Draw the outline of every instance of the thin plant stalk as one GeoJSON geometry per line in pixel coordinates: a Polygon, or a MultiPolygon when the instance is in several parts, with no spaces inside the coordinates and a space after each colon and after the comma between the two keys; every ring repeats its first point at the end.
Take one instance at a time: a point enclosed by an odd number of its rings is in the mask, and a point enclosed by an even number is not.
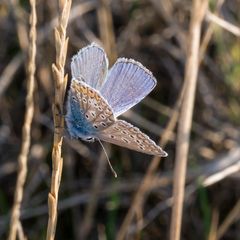
{"type": "Polygon", "coordinates": [[[55,29],[56,60],[56,63],[52,65],[52,69],[55,81],[55,95],[53,107],[54,129],[54,136],[52,154],[52,170],[51,187],[50,192],[48,196],[48,202],[49,214],[46,240],[52,240],[55,238],[55,234],[57,221],[57,217],[58,195],[60,185],[62,170],[63,161],[62,154],[62,146],[64,126],[63,107],[65,94],[66,90],[67,80],[67,76],[64,72],[64,68],[66,59],[68,43],[68,38],[66,38],[66,31],[71,5],[71,0],[67,0],[63,1],[59,1],[59,4],[61,12],[59,17],[59,21],[58,25],[55,29]]]}
{"type": "MultiPolygon", "coordinates": [[[[128,231],[128,228],[132,221],[136,213],[136,212],[140,210],[144,202],[144,198],[146,197],[146,193],[149,189],[149,185],[151,185],[154,177],[155,177],[154,174],[161,161],[161,157],[155,156],[151,162],[146,173],[134,198],[127,214],[121,226],[117,236],[117,240],[123,240],[126,235],[128,231]]],[[[181,105],[185,87],[185,85],[184,84],[180,93],[173,112],[168,124],[163,132],[161,140],[159,141],[159,145],[163,147],[164,148],[170,138],[170,136],[177,122],[177,117],[178,119],[180,105],[181,105]]]]}
{"type": "MultiPolygon", "coordinates": [[[[145,196],[146,194],[144,189],[149,189],[147,184],[145,183],[147,182],[151,182],[151,178],[153,178],[154,171],[156,170],[160,162],[160,158],[156,157],[154,157],[144,178],[136,194],[122,225],[118,234],[118,239],[122,239],[126,233],[127,229],[133,218],[137,209],[142,207],[145,196]],[[142,204],[137,204],[137,203],[141,203],[142,204]]],[[[186,86],[185,87],[186,83],[185,81],[184,84],[175,105],[173,113],[166,128],[165,129],[162,134],[161,141],[158,143],[164,148],[170,138],[169,136],[174,128],[176,124],[178,119],[180,106],[181,106],[184,93],[186,86]]],[[[211,37],[212,31],[212,25],[210,25],[203,38],[204,39],[202,43],[200,48],[199,61],[199,65],[200,65],[203,58],[204,53],[205,53],[211,37]]],[[[218,12],[222,5],[224,1],[225,0],[219,0],[216,12],[218,12]]]]}
{"type": "Polygon", "coordinates": [[[117,56],[116,43],[115,39],[113,23],[111,10],[110,5],[110,1],[108,0],[100,0],[99,3],[98,11],[97,11],[99,27],[100,36],[107,54],[109,58],[110,65],[112,65],[116,60],[117,56]]]}
{"type": "Polygon", "coordinates": [[[18,170],[16,187],[15,191],[13,207],[11,215],[9,236],[8,239],[11,240],[15,240],[18,234],[19,238],[22,238],[19,236],[24,236],[20,220],[20,211],[23,195],[23,190],[26,179],[27,171],[27,163],[30,145],[31,139],[30,135],[31,131],[31,125],[33,117],[34,111],[34,78],[36,66],[35,64],[36,54],[36,25],[37,21],[36,10],[36,5],[35,0],[30,0],[31,10],[30,18],[29,47],[28,75],[27,80],[27,86],[26,107],[24,123],[22,130],[22,142],[20,154],[18,158],[18,170]]]}
{"type": "Polygon", "coordinates": [[[177,133],[175,166],[174,173],[173,196],[174,201],[173,206],[171,219],[170,234],[170,240],[180,240],[181,229],[182,215],[184,195],[187,160],[189,148],[190,136],[191,129],[196,87],[199,64],[199,52],[200,38],[201,26],[208,4],[208,0],[193,0],[192,13],[190,24],[189,39],[189,46],[187,54],[187,59],[185,71],[185,77],[186,87],[181,108],[177,133]]]}
{"type": "Polygon", "coordinates": [[[237,202],[228,214],[221,225],[220,225],[218,230],[217,233],[217,238],[220,239],[222,238],[231,225],[235,222],[239,220],[240,212],[240,200],[237,201],[237,202]]]}
{"type": "Polygon", "coordinates": [[[103,179],[105,174],[106,166],[107,163],[105,155],[103,151],[99,159],[95,174],[93,179],[91,191],[87,206],[84,214],[83,217],[82,225],[80,229],[80,239],[85,240],[83,239],[87,239],[89,234],[91,230],[94,219],[94,214],[96,210],[97,205],[100,191],[103,183],[103,179]]]}

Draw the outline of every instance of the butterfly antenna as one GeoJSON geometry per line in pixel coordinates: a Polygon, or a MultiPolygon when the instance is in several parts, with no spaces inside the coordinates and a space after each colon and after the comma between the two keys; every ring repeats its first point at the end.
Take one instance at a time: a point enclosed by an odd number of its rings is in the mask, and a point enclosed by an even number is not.
{"type": "Polygon", "coordinates": [[[101,140],[97,138],[97,139],[102,147],[105,154],[110,168],[115,178],[117,178],[117,174],[113,168],[109,159],[106,151],[101,141],[99,141],[101,140]]]}

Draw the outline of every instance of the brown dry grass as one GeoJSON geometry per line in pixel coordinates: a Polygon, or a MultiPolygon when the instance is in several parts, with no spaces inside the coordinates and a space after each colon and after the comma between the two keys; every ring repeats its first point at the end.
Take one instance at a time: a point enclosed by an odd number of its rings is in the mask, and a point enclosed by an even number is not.
{"type": "MultiPolygon", "coordinates": [[[[27,170],[27,164],[29,151],[31,140],[31,127],[34,111],[34,98],[33,96],[34,92],[36,63],[35,65],[36,51],[36,25],[37,21],[36,10],[36,4],[35,0],[31,0],[30,3],[31,7],[30,20],[29,43],[29,48],[28,52],[29,56],[27,72],[28,77],[27,82],[26,110],[25,112],[24,123],[22,130],[22,140],[21,151],[18,158],[18,166],[17,181],[15,189],[14,200],[11,216],[9,236],[8,239],[10,240],[14,240],[18,237],[20,239],[25,239],[20,218],[21,205],[23,197],[24,185],[26,180],[27,170]]],[[[23,43],[27,41],[19,41],[23,44],[22,48],[27,48],[23,43]]],[[[19,34],[22,27],[18,26],[19,34]]],[[[21,39],[21,37],[18,38],[21,39]]]]}
{"type": "Polygon", "coordinates": [[[186,88],[185,89],[179,117],[178,129],[176,143],[176,153],[174,173],[173,192],[173,204],[171,220],[170,235],[170,240],[176,240],[180,239],[181,233],[182,217],[184,197],[186,172],[188,156],[190,141],[190,136],[191,130],[195,96],[198,75],[199,63],[199,52],[200,42],[201,28],[202,22],[206,12],[208,5],[208,0],[194,0],[192,6],[191,17],[188,41],[189,47],[187,53],[186,65],[185,70],[185,77],[184,79],[186,88]]]}
{"type": "MultiPolygon", "coordinates": [[[[239,230],[239,158],[240,147],[239,142],[239,82],[237,78],[238,68],[234,60],[239,58],[239,32],[236,1],[218,0],[215,4],[211,3],[205,15],[193,3],[206,4],[206,1],[160,1],[154,0],[132,1],[87,1],[78,4],[74,3],[70,13],[70,1],[59,1],[60,8],[53,1],[39,2],[37,10],[39,18],[36,82],[37,90],[33,101],[35,111],[32,129],[32,141],[29,147],[29,169],[26,182],[26,160],[18,159],[23,167],[18,169],[15,159],[17,155],[19,143],[26,146],[25,135],[21,136],[21,119],[24,93],[19,90],[19,81],[25,78],[22,68],[27,50],[31,45],[27,38],[26,5],[13,0],[6,8],[11,8],[13,14],[4,13],[4,1],[0,5],[0,26],[4,45],[1,49],[0,80],[0,151],[1,155],[0,168],[0,239],[7,239],[8,217],[9,207],[4,201],[10,202],[15,191],[15,197],[9,239],[24,239],[25,235],[30,239],[45,239],[48,209],[47,204],[47,190],[50,184],[47,239],[76,239],[169,239],[169,231],[172,239],[237,239],[239,230]],[[62,152],[64,129],[64,102],[70,58],[74,54],[82,47],[93,41],[100,43],[105,49],[112,64],[118,56],[130,57],[140,61],[150,69],[158,79],[158,86],[152,94],[134,109],[127,112],[123,117],[137,125],[154,137],[160,136],[160,144],[170,154],[167,159],[152,158],[139,154],[114,146],[108,151],[113,165],[119,176],[115,181],[100,154],[99,144],[87,144],[66,139],[62,152]],[[12,49],[13,31],[18,40],[16,53],[12,49]],[[17,169],[19,173],[15,190],[10,186],[14,186],[13,180],[17,169]],[[51,130],[51,110],[53,101],[54,131],[51,130]],[[55,41],[51,37],[56,24],[55,41]],[[50,66],[54,62],[53,69],[54,85],[50,66]],[[57,217],[60,228],[56,230],[57,217]],[[53,132],[54,136],[53,148],[51,149],[53,132]],[[174,197],[172,197],[172,186],[174,186],[174,197]],[[52,172],[51,172],[51,150],[52,152],[52,172]],[[200,30],[203,35],[200,42],[200,30]],[[48,184],[52,173],[52,182],[48,184]],[[172,217],[170,210],[173,204],[172,217]],[[63,174],[61,188],[62,166],[63,174]]],[[[26,107],[25,119],[30,109],[26,107]]],[[[34,67],[28,72],[34,75],[34,67]]]]}
{"type": "Polygon", "coordinates": [[[65,1],[59,1],[60,13],[58,27],[55,28],[55,35],[56,57],[56,63],[52,65],[52,68],[55,80],[55,94],[53,107],[54,129],[54,136],[52,154],[52,172],[51,187],[50,192],[48,196],[48,203],[49,213],[47,233],[46,240],[52,240],[55,238],[55,234],[57,221],[58,194],[61,180],[63,160],[62,155],[62,146],[64,127],[64,122],[63,109],[67,83],[67,77],[64,70],[67,53],[68,43],[68,39],[66,36],[66,30],[68,22],[71,6],[71,0],[67,0],[65,1]]]}

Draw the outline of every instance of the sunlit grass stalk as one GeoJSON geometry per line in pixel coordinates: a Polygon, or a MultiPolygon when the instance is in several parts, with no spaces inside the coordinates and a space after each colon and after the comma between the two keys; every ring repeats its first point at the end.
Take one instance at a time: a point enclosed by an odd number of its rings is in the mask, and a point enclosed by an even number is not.
{"type": "MultiPolygon", "coordinates": [[[[153,177],[154,179],[154,173],[159,165],[160,161],[160,158],[155,156],[152,161],[140,186],[136,194],[122,225],[118,234],[118,239],[123,239],[123,237],[127,234],[128,228],[128,227],[131,223],[136,213],[139,209],[143,207],[144,199],[145,197],[146,199],[146,192],[149,188],[149,183],[150,185],[153,177]]],[[[182,103],[182,98],[183,100],[184,93],[186,86],[186,82],[184,82],[184,84],[175,105],[173,113],[168,123],[168,124],[162,134],[161,140],[158,144],[164,148],[164,147],[170,139],[170,135],[173,129],[174,129],[178,119],[179,113],[179,109],[182,103]]],[[[199,61],[199,66],[201,62],[204,54],[205,53],[211,37],[212,31],[212,27],[211,30],[206,32],[203,38],[204,39],[200,48],[199,61]]],[[[218,12],[221,7],[224,1],[219,1],[217,8],[218,12]]]]}
{"type": "Polygon", "coordinates": [[[185,76],[186,88],[184,94],[183,101],[179,117],[179,121],[177,133],[176,148],[176,154],[174,174],[173,199],[173,206],[171,219],[170,234],[170,240],[176,240],[180,239],[181,230],[182,214],[184,196],[186,171],[187,161],[189,148],[190,136],[192,122],[192,118],[194,106],[195,94],[197,79],[199,64],[199,52],[200,38],[201,26],[208,4],[208,0],[193,0],[192,13],[190,24],[189,37],[187,59],[185,70],[185,76]]]}
{"type": "Polygon", "coordinates": [[[55,238],[55,234],[57,221],[57,217],[58,195],[60,185],[62,170],[63,159],[62,158],[62,145],[64,126],[63,108],[65,92],[66,92],[67,76],[64,72],[64,68],[66,59],[68,43],[68,38],[66,38],[66,31],[71,5],[71,0],[64,1],[59,1],[59,4],[61,12],[59,17],[59,21],[58,25],[55,29],[56,60],[56,63],[52,65],[52,69],[55,81],[55,95],[53,107],[54,129],[54,137],[52,153],[52,171],[51,188],[48,197],[49,216],[48,220],[47,237],[46,239],[50,240],[55,238]]]}
{"type": "Polygon", "coordinates": [[[9,240],[15,240],[18,232],[19,239],[22,234],[22,229],[20,219],[20,211],[23,195],[23,188],[25,183],[27,172],[27,162],[30,144],[31,136],[30,138],[31,129],[31,125],[33,117],[34,109],[34,101],[33,97],[34,89],[34,78],[36,66],[35,67],[36,51],[36,24],[37,20],[36,11],[36,5],[35,0],[30,0],[31,9],[30,20],[29,46],[28,76],[27,79],[27,88],[26,107],[24,123],[22,130],[22,142],[21,151],[18,160],[18,171],[16,187],[15,191],[13,208],[12,210],[10,223],[9,240]]]}
{"type": "MultiPolygon", "coordinates": [[[[136,213],[143,209],[144,199],[146,198],[146,194],[149,190],[149,185],[151,185],[155,177],[154,173],[155,173],[160,163],[161,159],[159,156],[154,156],[138,189],[135,195],[128,212],[126,215],[121,227],[119,231],[117,236],[117,240],[123,240],[126,235],[129,229],[129,226],[133,220],[133,219],[136,215],[136,213]]],[[[181,91],[176,102],[173,112],[169,121],[166,127],[161,135],[161,139],[158,144],[164,148],[170,139],[171,135],[172,132],[176,125],[179,114],[179,109],[181,105],[185,88],[186,88],[185,83],[182,87],[181,91]]]]}

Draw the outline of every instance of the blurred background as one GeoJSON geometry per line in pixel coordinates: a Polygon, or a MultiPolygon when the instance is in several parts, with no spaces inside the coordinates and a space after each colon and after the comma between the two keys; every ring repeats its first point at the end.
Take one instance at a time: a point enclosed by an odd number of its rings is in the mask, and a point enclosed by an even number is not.
{"type": "MultiPolygon", "coordinates": [[[[139,104],[120,117],[135,125],[157,142],[168,152],[169,156],[159,160],[145,189],[139,192],[139,188],[153,160],[152,156],[139,153],[117,146],[104,143],[112,164],[119,176],[116,180],[107,165],[107,161],[99,142],[87,143],[64,138],[63,151],[64,163],[59,198],[59,212],[56,239],[115,239],[120,231],[126,231],[129,239],[168,239],[171,216],[171,204],[173,173],[175,157],[175,145],[178,114],[176,110],[183,84],[188,42],[189,21],[191,16],[192,0],[122,0],[116,1],[104,0],[86,1],[73,1],[68,27],[69,44],[67,60],[65,69],[71,80],[70,67],[71,58],[81,48],[92,42],[100,43],[107,52],[111,66],[118,57],[126,57],[135,59],[151,70],[158,82],[157,86],[150,95],[139,104]],[[123,222],[134,205],[136,209],[130,223],[124,230],[123,222]],[[169,121],[175,117],[176,121],[165,131],[169,121]],[[139,201],[135,197],[137,192],[140,197],[139,201]]],[[[240,29],[239,0],[211,0],[202,27],[200,64],[193,119],[186,180],[186,192],[183,216],[182,239],[240,239],[240,233],[240,177],[239,173],[240,147],[239,143],[240,137],[239,125],[240,117],[240,63],[240,29]],[[214,231],[218,237],[211,238],[214,231]]],[[[0,239],[6,239],[8,232],[9,218],[13,200],[18,166],[17,162],[22,140],[22,127],[24,120],[26,89],[26,74],[30,9],[28,1],[11,1],[1,0],[0,5],[0,143],[0,239]]],[[[24,192],[21,219],[24,231],[28,239],[45,239],[48,215],[47,200],[51,177],[51,156],[53,137],[52,105],[54,94],[54,84],[51,67],[55,60],[55,46],[53,30],[57,23],[58,9],[57,1],[37,1],[37,54],[34,105],[35,109],[32,127],[27,177],[24,192]]]]}

